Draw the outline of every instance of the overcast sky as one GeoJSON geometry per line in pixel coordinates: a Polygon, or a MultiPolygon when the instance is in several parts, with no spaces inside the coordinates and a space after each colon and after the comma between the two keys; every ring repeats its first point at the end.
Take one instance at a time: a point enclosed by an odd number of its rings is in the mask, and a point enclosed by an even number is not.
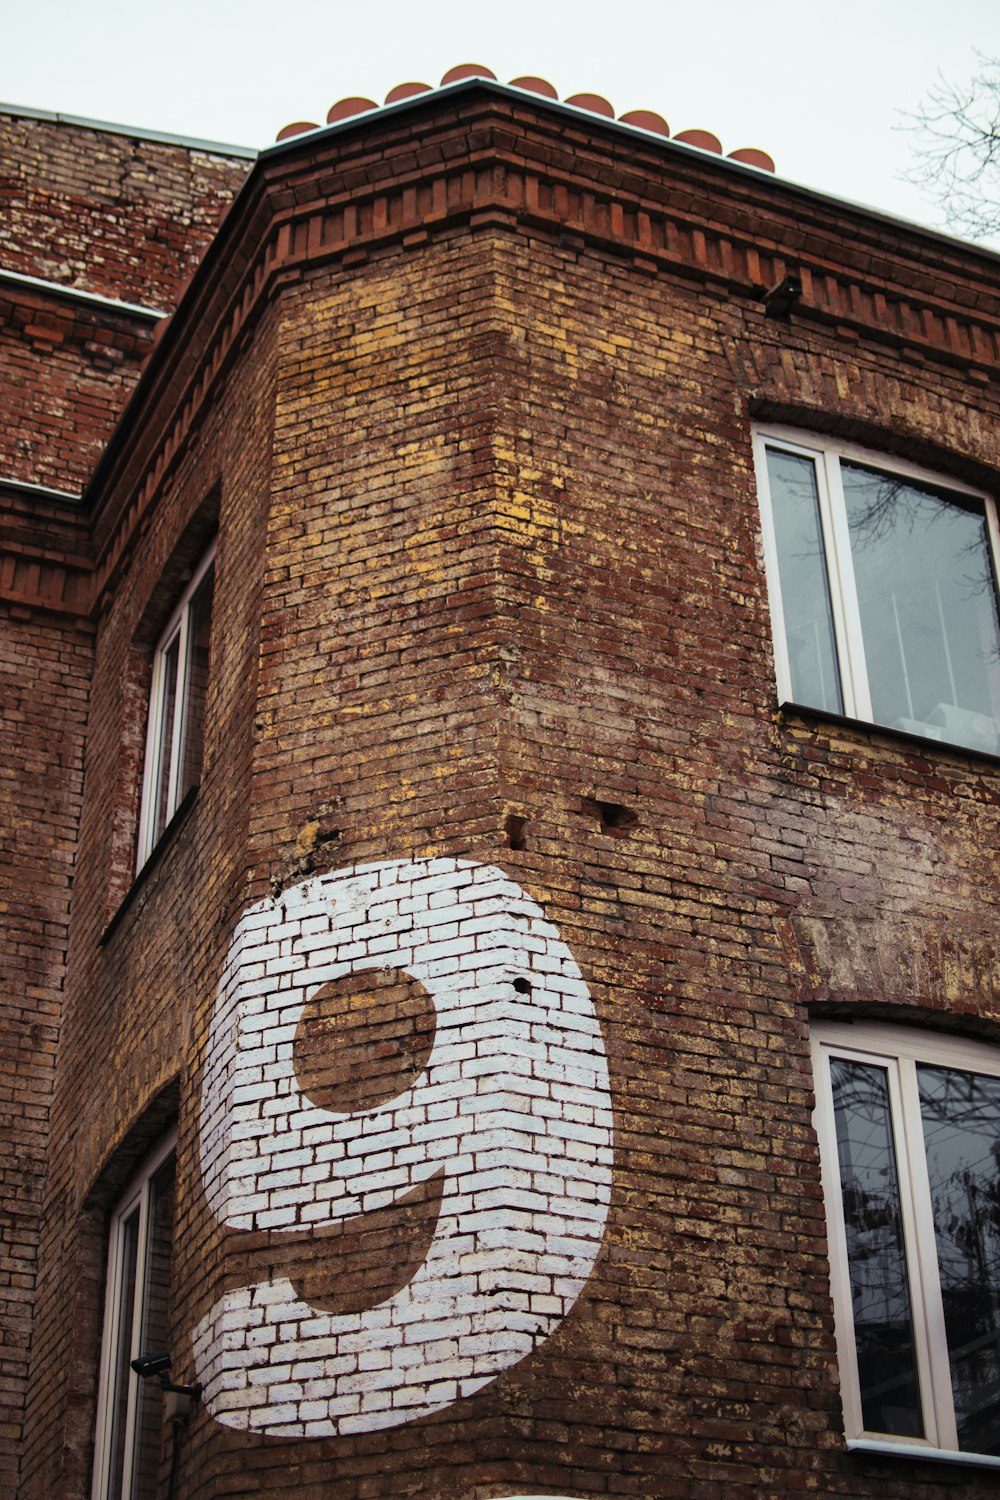
{"type": "Polygon", "coordinates": [[[563,98],[581,90],[605,95],[618,113],[641,107],[664,114],[673,132],[698,126],[715,132],[727,152],[746,145],[769,150],[784,178],[940,228],[936,206],[902,179],[914,150],[899,113],[918,104],[939,74],[962,83],[976,71],[975,51],[1000,56],[1000,0],[800,0],[794,5],[749,4],[746,0],[601,0],[501,0],[496,4],[444,0],[157,0],[0,0],[0,101],[254,147],[269,145],[282,125],[299,118],[323,123],[332,102],[357,93],[381,102],[390,87],[407,79],[437,85],[447,68],[468,60],[488,65],[502,82],[527,73],[547,77],[563,98]]]}

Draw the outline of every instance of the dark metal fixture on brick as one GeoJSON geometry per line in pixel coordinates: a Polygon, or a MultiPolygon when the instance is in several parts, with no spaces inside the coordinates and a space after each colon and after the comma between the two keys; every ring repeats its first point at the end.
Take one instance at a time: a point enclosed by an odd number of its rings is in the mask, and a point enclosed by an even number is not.
{"type": "Polygon", "coordinates": [[[179,1465],[181,1435],[195,1405],[200,1399],[203,1389],[201,1382],[190,1385],[182,1385],[172,1382],[169,1377],[171,1358],[169,1351],[158,1351],[131,1359],[131,1368],[142,1379],[159,1379],[162,1391],[167,1398],[164,1403],[164,1415],[172,1430],[172,1450],[167,1495],[167,1500],[173,1500],[179,1465]]]}
{"type": "Polygon", "coordinates": [[[160,1351],[137,1357],[131,1360],[131,1368],[142,1379],[159,1378],[162,1391],[187,1400],[187,1407],[181,1402],[173,1403],[174,1412],[167,1415],[186,1415],[191,1405],[200,1399],[203,1388],[200,1382],[190,1385],[180,1385],[171,1381],[169,1377],[171,1358],[169,1351],[160,1351]]]}
{"type": "Polygon", "coordinates": [[[802,296],[802,282],[796,275],[788,275],[766,292],[763,299],[766,317],[786,319],[802,296]]]}
{"type": "Polygon", "coordinates": [[[131,1361],[132,1370],[143,1379],[159,1377],[162,1383],[167,1377],[171,1361],[171,1357],[168,1351],[161,1351],[156,1353],[137,1357],[131,1361]]]}

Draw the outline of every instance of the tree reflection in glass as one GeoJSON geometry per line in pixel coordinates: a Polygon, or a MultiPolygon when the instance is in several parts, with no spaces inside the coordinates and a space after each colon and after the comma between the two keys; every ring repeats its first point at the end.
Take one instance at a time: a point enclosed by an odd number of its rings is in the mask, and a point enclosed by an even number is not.
{"type": "Polygon", "coordinates": [[[832,1057],[831,1072],[863,1421],[867,1431],[910,1437],[924,1437],[917,1371],[909,1283],[903,1234],[898,1177],[886,1074],[882,1068],[832,1057]]]}
{"type": "Polygon", "coordinates": [[[968,1451],[1000,1454],[1000,1079],[944,1068],[919,1066],[917,1072],[954,1400],[960,1447],[968,1451]]]}
{"type": "Polygon", "coordinates": [[[795,702],[836,712],[844,712],[820,514],[815,464],[811,459],[769,448],[767,452],[768,470],[792,697],[795,702]]]}
{"type": "Polygon", "coordinates": [[[1000,633],[983,506],[937,494],[893,476],[842,461],[841,470],[874,720],[990,751],[997,749],[997,722],[1000,715],[1000,633]]]}

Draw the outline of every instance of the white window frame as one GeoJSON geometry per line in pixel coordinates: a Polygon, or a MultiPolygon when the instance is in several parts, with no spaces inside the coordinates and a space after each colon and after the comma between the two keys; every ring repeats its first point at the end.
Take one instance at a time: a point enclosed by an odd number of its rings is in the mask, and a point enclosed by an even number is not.
{"type": "Polygon", "coordinates": [[[984,507],[989,551],[995,594],[1000,576],[1000,527],[995,499],[988,493],[894,457],[859,446],[781,426],[769,426],[754,429],[754,460],[761,515],[764,559],[773,636],[776,677],[780,704],[794,703],[780,586],[777,540],[774,528],[766,454],[768,448],[776,448],[814,462],[834,635],[838,658],[844,717],[874,724],[844,495],[839,460],[854,462],[942,492],[980,503],[984,507]]]}
{"type": "Polygon", "coordinates": [[[136,864],[136,873],[141,870],[158,842],[156,814],[160,777],[160,754],[166,709],[167,659],[173,644],[178,641],[178,672],[172,724],[170,728],[171,768],[166,803],[166,824],[173,817],[182,799],[180,788],[183,771],[183,744],[188,718],[190,675],[190,629],[193,598],[216,557],[216,544],[214,540],[201,560],[173,611],[154,651],[148,713],[136,864]]]}
{"type": "MultiPolygon", "coordinates": [[[[92,1500],[105,1500],[110,1477],[118,1361],[122,1338],[127,1333],[130,1360],[150,1351],[140,1349],[146,1269],[150,1191],[153,1178],[177,1147],[177,1131],[172,1129],[143,1164],[114,1209],[109,1232],[98,1402],[96,1413],[92,1500]],[[137,1208],[139,1216],[131,1328],[122,1330],[120,1313],[125,1267],[125,1224],[137,1208]]],[[[126,1417],[122,1500],[129,1500],[139,1378],[130,1372],[126,1417]]]]}
{"type": "Polygon", "coordinates": [[[831,1284],[847,1444],[851,1448],[1000,1469],[1000,1457],[959,1449],[930,1188],[925,1156],[916,1073],[917,1062],[1000,1078],[1000,1049],[970,1040],[875,1023],[828,1023],[815,1024],[811,1032],[816,1099],[814,1122],[819,1143],[829,1245],[831,1284]],[[887,1078],[908,1273],[917,1371],[925,1436],[919,1439],[864,1430],[829,1058],[833,1056],[885,1069],[887,1078]]]}

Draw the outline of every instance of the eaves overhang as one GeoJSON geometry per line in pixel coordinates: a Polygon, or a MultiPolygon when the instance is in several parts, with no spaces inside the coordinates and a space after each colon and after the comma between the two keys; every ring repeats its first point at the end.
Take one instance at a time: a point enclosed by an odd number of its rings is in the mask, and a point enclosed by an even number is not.
{"type": "Polygon", "coordinates": [[[473,77],[291,137],[260,154],[173,315],[157,329],[161,336],[85,491],[104,577],[113,570],[128,531],[145,510],[265,305],[282,287],[324,264],[357,264],[388,245],[414,249],[431,237],[465,227],[554,234],[564,245],[590,246],[626,260],[638,275],[672,274],[712,286],[718,294],[760,302],[766,290],[793,271],[804,286],[798,313],[896,345],[912,344],[920,357],[973,366],[979,379],[995,379],[1000,361],[1000,318],[997,311],[999,255],[772,177],[770,173],[513,86],[473,77]]]}
{"type": "Polygon", "coordinates": [[[260,154],[255,148],[168,132],[21,105],[0,102],[0,116],[16,119],[28,119],[93,131],[103,135],[117,135],[139,140],[180,147],[205,154],[252,161],[260,154]]]}
{"type": "Polygon", "coordinates": [[[410,111],[445,94],[474,89],[523,98],[539,111],[598,125],[604,130],[631,140],[642,138],[655,144],[668,157],[675,153],[690,159],[692,152],[707,169],[744,177],[748,172],[815,205],[858,216],[898,232],[916,235],[942,247],[984,256],[1000,265],[1000,251],[979,245],[853,199],[843,198],[774,174],[725,155],[717,154],[627,122],[597,115],[587,109],[512,85],[485,78],[472,78],[440,87],[277,142],[257,152],[257,161],[277,159],[293,151],[305,140],[315,140],[399,112],[410,111]]]}

